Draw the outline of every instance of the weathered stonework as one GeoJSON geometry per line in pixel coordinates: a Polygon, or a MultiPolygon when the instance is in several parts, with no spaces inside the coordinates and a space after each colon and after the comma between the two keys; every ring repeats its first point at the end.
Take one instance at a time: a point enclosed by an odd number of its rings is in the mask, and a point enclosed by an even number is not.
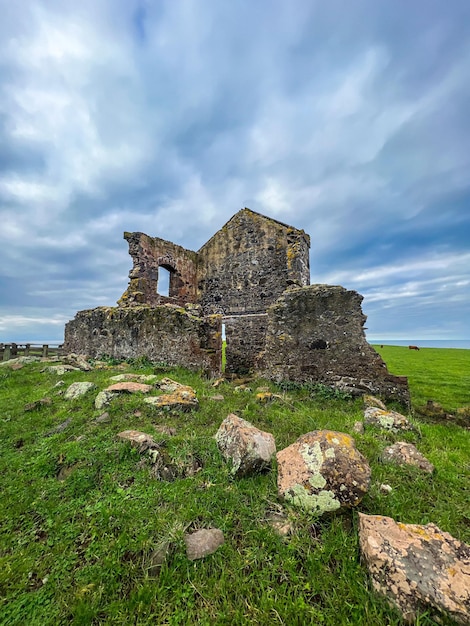
{"type": "Polygon", "coordinates": [[[276,381],[319,382],[357,395],[367,393],[410,404],[406,379],[389,374],[382,359],[366,341],[363,328],[366,318],[361,309],[362,295],[344,288],[324,285],[310,285],[309,258],[310,238],[305,232],[245,208],[238,212],[196,253],[165,240],[137,232],[124,234],[133,263],[128,287],[119,301],[117,309],[103,307],[79,313],[66,327],[64,350],[94,356],[105,354],[121,358],[144,356],[170,364],[203,369],[215,374],[221,370],[221,323],[226,325],[226,373],[257,372],[276,381]],[[158,293],[159,268],[166,268],[170,274],[168,295],[158,293]]]}
{"type": "Polygon", "coordinates": [[[163,362],[175,366],[179,365],[195,369],[202,369],[214,376],[220,372],[221,362],[221,317],[216,315],[203,318],[194,316],[180,307],[164,306],[102,307],[77,313],[76,317],[66,325],[65,334],[64,351],[85,353],[94,358],[105,355],[117,358],[132,358],[144,356],[155,362],[163,362]]]}
{"type": "Polygon", "coordinates": [[[266,347],[258,362],[258,368],[265,377],[278,381],[289,380],[304,382],[318,382],[341,389],[355,388],[365,393],[376,393],[387,399],[395,399],[407,405],[409,398],[406,379],[391,375],[379,354],[367,343],[363,328],[366,318],[361,309],[362,296],[354,291],[347,290],[340,286],[313,285],[302,288],[293,288],[285,292],[267,311],[266,347]]]}

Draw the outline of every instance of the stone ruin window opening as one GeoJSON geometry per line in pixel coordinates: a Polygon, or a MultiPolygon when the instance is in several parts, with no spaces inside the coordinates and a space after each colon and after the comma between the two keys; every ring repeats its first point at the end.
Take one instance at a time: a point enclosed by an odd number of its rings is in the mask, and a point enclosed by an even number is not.
{"type": "Polygon", "coordinates": [[[160,265],[158,268],[157,293],[162,296],[166,297],[170,297],[170,287],[172,276],[174,272],[173,268],[167,266],[160,265]]]}

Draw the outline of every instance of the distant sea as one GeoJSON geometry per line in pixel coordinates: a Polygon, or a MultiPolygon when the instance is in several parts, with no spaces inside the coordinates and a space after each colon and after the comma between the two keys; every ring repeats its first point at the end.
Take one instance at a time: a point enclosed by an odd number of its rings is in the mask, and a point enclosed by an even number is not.
{"type": "Polygon", "coordinates": [[[367,338],[367,340],[370,344],[377,345],[385,345],[402,346],[415,345],[421,348],[447,348],[470,349],[470,340],[429,340],[425,339],[419,340],[420,339],[392,340],[386,340],[371,338],[367,338]]]}

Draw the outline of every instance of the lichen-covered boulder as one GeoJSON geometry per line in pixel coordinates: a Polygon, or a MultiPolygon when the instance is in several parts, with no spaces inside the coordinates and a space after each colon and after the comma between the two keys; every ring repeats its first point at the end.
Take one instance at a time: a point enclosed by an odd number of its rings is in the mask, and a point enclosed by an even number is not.
{"type": "Polygon", "coordinates": [[[59,375],[63,375],[68,372],[73,371],[80,371],[80,369],[71,365],[66,364],[63,364],[59,365],[49,366],[45,368],[45,372],[59,375]]]}
{"type": "Polygon", "coordinates": [[[429,611],[433,617],[439,618],[439,613],[444,614],[459,624],[470,624],[470,547],[454,538],[448,533],[442,531],[434,524],[420,525],[399,523],[388,517],[367,515],[359,513],[359,538],[362,554],[371,575],[374,589],[385,596],[402,612],[404,619],[410,622],[415,620],[419,612],[429,611]]]}
{"type": "Polygon", "coordinates": [[[190,387],[181,386],[171,393],[144,398],[144,402],[159,410],[177,411],[188,412],[186,411],[197,410],[199,407],[199,403],[194,390],[190,387]]]}
{"type": "Polygon", "coordinates": [[[231,413],[222,423],[215,436],[218,447],[225,460],[232,462],[232,473],[239,477],[246,476],[260,471],[270,466],[273,457],[276,452],[275,440],[272,434],[258,429],[249,422],[231,413]]]}
{"type": "Polygon", "coordinates": [[[318,430],[303,435],[294,443],[277,454],[278,470],[278,491],[279,495],[296,506],[322,515],[326,513],[357,506],[369,488],[371,471],[368,462],[356,448],[352,437],[343,433],[325,430],[318,430]]]}
{"type": "Polygon", "coordinates": [[[407,418],[398,412],[385,410],[375,407],[367,407],[364,412],[364,420],[366,425],[378,427],[396,433],[403,431],[415,431],[416,429],[407,418]]]}
{"type": "Polygon", "coordinates": [[[424,455],[419,452],[413,444],[405,442],[397,442],[383,450],[381,457],[384,462],[395,463],[401,465],[411,465],[430,473],[434,473],[434,467],[424,455]]]}
{"type": "Polygon", "coordinates": [[[84,382],[76,382],[71,384],[67,389],[64,396],[65,399],[72,400],[80,397],[84,395],[97,386],[92,382],[82,381],[84,382]]]}

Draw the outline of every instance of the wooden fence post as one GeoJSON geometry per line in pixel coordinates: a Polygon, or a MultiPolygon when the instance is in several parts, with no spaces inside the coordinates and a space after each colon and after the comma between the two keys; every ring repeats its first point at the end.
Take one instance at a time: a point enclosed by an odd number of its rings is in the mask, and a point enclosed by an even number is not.
{"type": "Polygon", "coordinates": [[[42,347],[42,357],[44,358],[48,356],[48,345],[46,344],[45,343],[42,347]]]}
{"type": "Polygon", "coordinates": [[[9,360],[11,355],[11,349],[9,344],[5,344],[4,348],[3,359],[5,361],[9,360]]]}
{"type": "Polygon", "coordinates": [[[25,347],[24,354],[25,356],[29,356],[30,350],[30,344],[26,344],[25,347]]]}

